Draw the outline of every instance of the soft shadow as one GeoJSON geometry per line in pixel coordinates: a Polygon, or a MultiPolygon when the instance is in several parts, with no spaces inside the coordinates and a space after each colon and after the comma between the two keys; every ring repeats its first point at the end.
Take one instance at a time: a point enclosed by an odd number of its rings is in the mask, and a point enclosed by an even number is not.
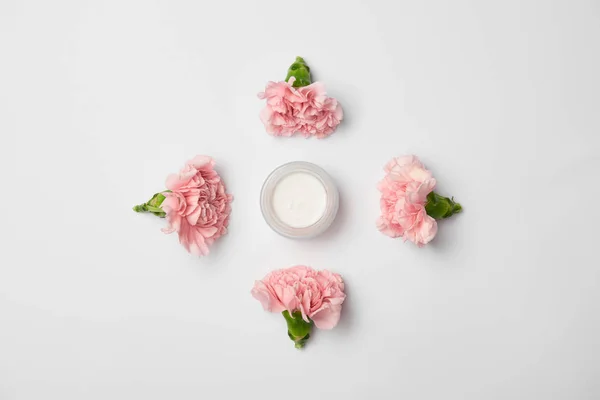
{"type": "MultiPolygon", "coordinates": [[[[345,281],[345,292],[347,296],[343,304],[340,319],[337,326],[331,331],[325,331],[325,335],[333,335],[337,337],[337,340],[348,340],[348,336],[350,336],[356,321],[356,315],[354,304],[355,299],[351,299],[353,294],[349,293],[347,284],[345,281]]],[[[320,338],[323,332],[319,329],[313,326],[310,339],[306,347],[318,346],[320,338]]]]}
{"type": "Polygon", "coordinates": [[[331,84],[326,84],[328,95],[337,99],[343,110],[343,118],[335,134],[346,136],[350,134],[356,134],[356,122],[359,118],[361,109],[359,91],[354,85],[336,82],[331,84]]]}
{"type": "Polygon", "coordinates": [[[456,250],[459,245],[457,241],[458,237],[455,233],[458,226],[457,224],[461,214],[458,214],[446,220],[438,221],[438,232],[434,239],[427,246],[436,253],[445,256],[447,256],[450,251],[456,250]]]}
{"type": "Polygon", "coordinates": [[[344,291],[347,296],[343,303],[341,315],[340,320],[338,324],[335,329],[346,334],[353,330],[352,329],[356,320],[356,315],[354,303],[357,300],[353,298],[351,290],[349,290],[348,285],[346,280],[345,285],[344,291]]]}
{"type": "Polygon", "coordinates": [[[225,235],[216,240],[210,248],[210,252],[208,256],[199,257],[202,260],[207,261],[203,263],[203,267],[206,267],[212,270],[216,269],[220,265],[219,261],[227,257],[227,251],[230,247],[228,244],[230,234],[229,232],[225,235]]]}

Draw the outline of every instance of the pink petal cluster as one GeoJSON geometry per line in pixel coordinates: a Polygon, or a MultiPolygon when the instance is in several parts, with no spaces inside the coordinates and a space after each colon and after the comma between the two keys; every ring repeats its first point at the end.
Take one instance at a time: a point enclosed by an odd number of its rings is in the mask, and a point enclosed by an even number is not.
{"type": "Polygon", "coordinates": [[[261,281],[256,281],[254,287],[251,292],[254,297],[261,302],[264,309],[271,312],[282,312],[286,310],[291,314],[296,311],[300,311],[304,320],[308,323],[311,319],[319,329],[331,329],[336,326],[340,318],[341,308],[346,296],[344,292],[344,284],[340,275],[324,270],[320,272],[305,266],[295,266],[290,268],[277,270],[270,273],[261,281]]]}
{"type": "Polygon", "coordinates": [[[377,223],[378,229],[383,233],[391,237],[403,237],[404,241],[409,240],[421,247],[431,241],[437,233],[437,223],[435,219],[427,215],[425,208],[427,195],[435,188],[436,181],[416,156],[411,155],[394,158],[385,167],[386,175],[383,180],[379,182],[378,187],[381,193],[380,207],[382,214],[377,223]]]}
{"type": "Polygon", "coordinates": [[[161,206],[166,215],[168,227],[162,230],[166,233],[178,232],[180,243],[191,253],[195,255],[208,255],[209,247],[217,239],[227,233],[227,229],[231,207],[232,196],[226,193],[222,180],[214,169],[215,161],[209,156],[196,156],[195,158],[187,162],[178,174],[172,174],[167,178],[166,186],[171,192],[162,193],[166,197],[161,206]]]}
{"type": "Polygon", "coordinates": [[[266,100],[266,107],[260,112],[260,117],[268,133],[277,136],[291,136],[295,133],[300,133],[306,137],[315,136],[320,139],[332,134],[343,117],[343,111],[336,99],[327,96],[324,85],[319,81],[303,87],[295,88],[292,85],[296,78],[290,77],[288,82],[269,82],[264,92],[259,93],[258,97],[266,100]]]}

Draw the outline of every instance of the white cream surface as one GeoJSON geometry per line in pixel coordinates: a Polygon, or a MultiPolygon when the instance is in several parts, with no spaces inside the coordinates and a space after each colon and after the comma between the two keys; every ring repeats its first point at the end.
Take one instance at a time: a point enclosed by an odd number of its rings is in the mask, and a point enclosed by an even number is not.
{"type": "Polygon", "coordinates": [[[327,201],[327,194],[325,188],[320,180],[316,177],[308,173],[302,172],[295,172],[283,177],[276,185],[273,192],[272,201],[273,210],[280,221],[293,228],[304,228],[315,224],[323,215],[326,209],[327,201]]]}

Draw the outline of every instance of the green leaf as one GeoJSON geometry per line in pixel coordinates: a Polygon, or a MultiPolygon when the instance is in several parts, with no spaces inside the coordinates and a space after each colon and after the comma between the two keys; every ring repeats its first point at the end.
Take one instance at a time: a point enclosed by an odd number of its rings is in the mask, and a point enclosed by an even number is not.
{"type": "Polygon", "coordinates": [[[146,205],[147,210],[150,212],[155,213],[160,213],[164,211],[159,207],[152,206],[150,205],[146,205]]]}
{"type": "Polygon", "coordinates": [[[161,205],[166,198],[162,193],[172,192],[168,189],[167,191],[154,194],[152,198],[146,203],[139,205],[134,206],[133,209],[136,212],[149,212],[153,214],[162,218],[166,217],[166,213],[162,210],[161,205]]]}
{"type": "Polygon", "coordinates": [[[458,203],[454,202],[453,197],[452,199],[439,195],[432,191],[427,196],[427,201],[425,205],[425,208],[428,215],[437,220],[447,218],[453,215],[462,211],[462,206],[458,203]]]}
{"type": "Polygon", "coordinates": [[[152,206],[158,207],[162,204],[166,197],[161,193],[157,193],[148,201],[147,205],[152,206]]]}
{"type": "Polygon", "coordinates": [[[145,203],[143,204],[134,206],[133,209],[133,211],[140,213],[141,212],[147,212],[146,204],[145,203]]]}
{"type": "Polygon", "coordinates": [[[302,349],[306,344],[306,343],[310,337],[310,334],[308,334],[304,337],[300,339],[297,339],[292,336],[288,330],[288,336],[291,340],[295,342],[295,348],[300,349],[302,349]]]}
{"type": "Polygon", "coordinates": [[[308,322],[303,320],[302,315],[300,311],[295,311],[291,316],[286,309],[282,314],[286,321],[288,328],[288,335],[295,343],[295,348],[300,348],[304,347],[305,343],[309,339],[311,330],[313,325],[312,321],[308,322]]]}
{"type": "Polygon", "coordinates": [[[294,76],[296,80],[294,82],[292,86],[295,87],[301,87],[310,85],[311,83],[310,69],[302,57],[296,57],[296,61],[289,67],[285,81],[287,82],[290,77],[294,76]]]}
{"type": "Polygon", "coordinates": [[[435,219],[442,219],[447,213],[449,209],[448,203],[444,201],[438,195],[432,192],[427,195],[427,202],[425,206],[426,211],[428,215],[435,219]]]}

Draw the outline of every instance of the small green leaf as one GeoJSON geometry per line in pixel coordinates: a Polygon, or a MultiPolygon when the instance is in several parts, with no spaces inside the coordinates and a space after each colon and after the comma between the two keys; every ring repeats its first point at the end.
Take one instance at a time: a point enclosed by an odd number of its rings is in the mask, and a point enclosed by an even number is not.
{"type": "Polygon", "coordinates": [[[311,80],[310,69],[302,57],[296,57],[296,61],[289,67],[285,81],[288,82],[290,77],[294,76],[296,80],[294,82],[292,86],[295,87],[300,87],[307,86],[311,84],[311,80]]]}
{"type": "Polygon", "coordinates": [[[425,205],[425,208],[428,215],[437,220],[447,218],[453,215],[462,211],[462,206],[458,203],[454,202],[453,197],[452,199],[438,195],[438,194],[432,191],[427,196],[427,201],[425,205]]]}
{"type": "Polygon", "coordinates": [[[148,202],[147,204],[151,206],[155,206],[158,207],[162,204],[166,197],[161,193],[156,193],[148,202]]]}
{"type": "Polygon", "coordinates": [[[430,192],[427,197],[427,202],[425,206],[426,211],[428,215],[435,219],[442,219],[448,213],[449,207],[448,203],[446,202],[439,196],[433,192],[430,192]]]}

